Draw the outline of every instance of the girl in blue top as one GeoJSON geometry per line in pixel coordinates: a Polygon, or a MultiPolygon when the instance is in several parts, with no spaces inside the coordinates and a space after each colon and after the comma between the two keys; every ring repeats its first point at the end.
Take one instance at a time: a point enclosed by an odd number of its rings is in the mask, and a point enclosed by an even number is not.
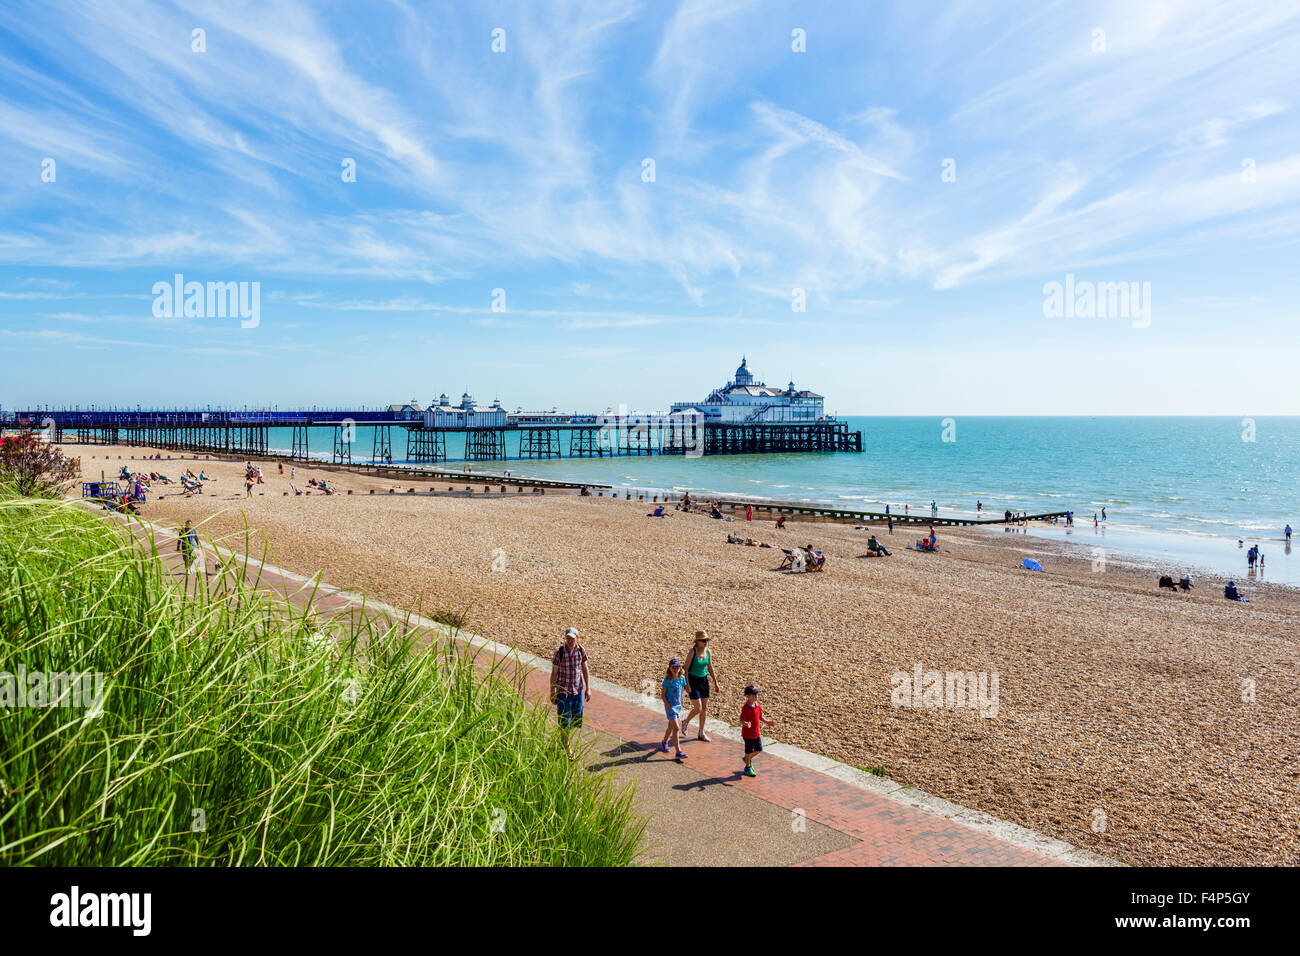
{"type": "Polygon", "coordinates": [[[687,756],[681,749],[679,733],[684,689],[687,683],[680,660],[673,658],[669,663],[661,689],[661,694],[667,719],[667,728],[659,749],[665,753],[669,752],[670,744],[676,749],[675,758],[680,761],[687,756]]]}

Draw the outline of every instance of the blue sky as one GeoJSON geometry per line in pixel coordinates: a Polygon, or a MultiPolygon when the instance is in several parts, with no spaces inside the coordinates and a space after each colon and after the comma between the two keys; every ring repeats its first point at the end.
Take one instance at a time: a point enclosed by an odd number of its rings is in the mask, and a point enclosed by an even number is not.
{"type": "Polygon", "coordinates": [[[849,414],[1299,414],[1300,306],[1300,9],[1289,3],[788,3],[714,2],[460,3],[5,3],[0,20],[0,404],[378,404],[464,391],[519,407],[661,409],[723,383],[744,353],[758,377],[824,392],[829,410],[849,414]],[[189,281],[260,282],[259,325],[222,317],[156,318],[151,289],[181,272],[189,281]],[[1150,283],[1150,320],[1044,316],[1044,286],[1069,274],[1082,281],[1150,283]],[[344,160],[356,161],[355,183],[342,178],[344,160]]]}

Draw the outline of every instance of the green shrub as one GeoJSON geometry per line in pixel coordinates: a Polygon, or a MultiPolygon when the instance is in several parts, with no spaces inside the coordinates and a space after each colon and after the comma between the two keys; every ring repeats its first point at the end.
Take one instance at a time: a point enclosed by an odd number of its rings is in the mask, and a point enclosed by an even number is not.
{"type": "Polygon", "coordinates": [[[158,562],[154,546],[68,501],[34,500],[0,494],[0,671],[103,673],[102,713],[62,706],[0,709],[0,865],[624,865],[636,857],[642,827],[631,814],[630,795],[564,758],[546,710],[525,701],[503,670],[477,671],[460,641],[430,642],[415,629],[368,613],[329,617],[251,588],[237,565],[227,564],[216,584],[191,577],[188,587],[158,562]]]}

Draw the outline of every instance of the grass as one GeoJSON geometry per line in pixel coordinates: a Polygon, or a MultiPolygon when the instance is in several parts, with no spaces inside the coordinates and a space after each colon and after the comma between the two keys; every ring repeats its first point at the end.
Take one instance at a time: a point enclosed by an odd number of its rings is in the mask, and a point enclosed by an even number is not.
{"type": "Polygon", "coordinates": [[[20,499],[0,489],[0,671],[103,672],[103,714],[58,706],[0,710],[0,865],[132,866],[161,865],[626,865],[636,860],[641,833],[627,794],[565,758],[546,710],[524,701],[503,671],[477,671],[460,641],[431,644],[406,624],[367,614],[332,619],[251,588],[234,562],[222,568],[220,586],[179,582],[151,553],[153,547],[69,501],[20,499]]]}

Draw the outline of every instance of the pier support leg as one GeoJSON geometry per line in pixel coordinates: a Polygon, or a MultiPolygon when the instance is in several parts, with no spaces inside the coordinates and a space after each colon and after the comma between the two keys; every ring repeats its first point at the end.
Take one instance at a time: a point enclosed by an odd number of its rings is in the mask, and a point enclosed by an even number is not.
{"type": "Polygon", "coordinates": [[[372,447],[372,464],[392,464],[392,454],[391,425],[375,425],[374,430],[374,439],[372,447]]]}
{"type": "Polygon", "coordinates": [[[293,425],[292,448],[291,454],[294,459],[300,458],[305,460],[309,458],[309,439],[308,434],[309,426],[302,424],[293,425]]]}
{"type": "Polygon", "coordinates": [[[352,464],[351,450],[353,434],[345,429],[350,426],[334,425],[332,461],[337,464],[352,464]]]}

